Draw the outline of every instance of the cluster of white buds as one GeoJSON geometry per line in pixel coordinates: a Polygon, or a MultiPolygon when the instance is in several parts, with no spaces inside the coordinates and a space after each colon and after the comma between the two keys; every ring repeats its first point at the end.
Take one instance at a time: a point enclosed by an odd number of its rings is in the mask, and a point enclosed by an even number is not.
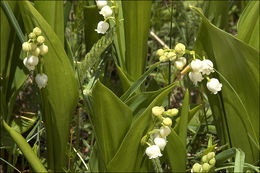
{"type": "Polygon", "coordinates": [[[203,156],[201,160],[201,164],[197,163],[194,164],[191,170],[192,173],[208,172],[210,171],[210,169],[214,167],[216,162],[215,155],[215,153],[213,152],[209,152],[208,154],[203,156]]]}
{"type": "Polygon", "coordinates": [[[208,82],[207,83],[207,87],[213,94],[217,94],[221,89],[222,85],[218,80],[219,79],[213,78],[211,79],[208,77],[207,76],[214,72],[213,63],[209,59],[205,59],[205,56],[204,59],[202,61],[198,59],[195,58],[195,53],[194,51],[190,51],[190,54],[193,55],[193,59],[190,64],[191,70],[191,72],[189,72],[189,76],[190,80],[195,84],[193,85],[197,85],[197,83],[202,81],[205,78],[207,78],[208,82]]]}
{"type": "MultiPolygon", "coordinates": [[[[45,40],[44,36],[41,35],[42,33],[41,29],[37,27],[35,27],[31,33],[28,35],[29,39],[28,41],[23,43],[22,46],[22,50],[26,52],[27,53],[27,57],[24,58],[23,62],[29,71],[33,71],[40,61],[40,66],[42,66],[42,64],[43,60],[39,61],[39,57],[41,60],[43,56],[48,53],[48,46],[44,44],[45,40]]],[[[42,73],[42,67],[40,67],[40,74],[37,74],[35,80],[37,84],[40,89],[45,87],[47,84],[48,78],[46,74],[42,73]]]]}
{"type": "Polygon", "coordinates": [[[178,113],[178,109],[174,108],[172,109],[168,109],[166,112],[163,106],[156,106],[152,108],[152,113],[159,121],[159,128],[155,128],[142,138],[141,143],[143,144],[147,144],[148,146],[145,151],[150,160],[158,157],[161,157],[162,155],[161,151],[163,151],[167,143],[167,141],[166,137],[171,133],[171,129],[172,123],[171,117],[176,116],[178,113]],[[152,142],[151,143],[147,142],[148,140],[152,142]]]}
{"type": "Polygon", "coordinates": [[[101,34],[105,34],[109,28],[109,23],[106,21],[112,16],[113,12],[110,6],[108,6],[107,0],[97,0],[96,3],[98,8],[101,9],[99,13],[104,16],[105,21],[100,21],[97,26],[97,29],[95,29],[96,32],[101,34]]]}
{"type": "Polygon", "coordinates": [[[186,48],[184,44],[181,43],[177,43],[174,49],[161,49],[157,50],[157,54],[159,57],[160,62],[164,62],[169,61],[174,62],[175,69],[182,70],[184,66],[185,66],[187,62],[185,57],[182,56],[186,53],[185,52],[186,48]]]}

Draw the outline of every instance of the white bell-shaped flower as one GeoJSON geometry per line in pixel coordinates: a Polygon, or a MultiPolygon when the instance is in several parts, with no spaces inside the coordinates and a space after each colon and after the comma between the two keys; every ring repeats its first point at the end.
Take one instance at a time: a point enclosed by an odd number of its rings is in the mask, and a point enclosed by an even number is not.
{"type": "Polygon", "coordinates": [[[37,47],[32,53],[34,56],[39,56],[40,52],[40,48],[37,47]]]}
{"type": "Polygon", "coordinates": [[[35,78],[35,80],[37,84],[40,89],[43,88],[45,88],[46,84],[47,86],[48,79],[47,75],[43,73],[41,74],[37,74],[35,78]]]}
{"type": "Polygon", "coordinates": [[[213,72],[214,72],[213,64],[212,61],[211,61],[208,59],[204,59],[202,62],[202,70],[201,71],[204,76],[205,74],[208,75],[213,72]]]}
{"type": "Polygon", "coordinates": [[[207,87],[213,94],[217,94],[218,91],[221,91],[222,85],[218,80],[219,79],[214,78],[210,79],[207,83],[207,87]]]}
{"type": "Polygon", "coordinates": [[[24,58],[23,62],[26,67],[29,71],[31,71],[35,69],[35,66],[32,66],[27,63],[28,58],[26,58],[28,57],[24,58]]]}
{"type": "Polygon", "coordinates": [[[31,50],[31,44],[27,42],[24,42],[22,45],[22,47],[23,51],[27,52],[31,50]]]}
{"type": "Polygon", "coordinates": [[[107,23],[108,22],[100,21],[97,26],[97,29],[94,30],[98,33],[105,34],[106,32],[109,28],[109,24],[107,23]]]}
{"type": "Polygon", "coordinates": [[[162,126],[160,129],[160,134],[162,137],[166,137],[167,136],[171,133],[171,129],[167,126],[162,126]]]}
{"type": "Polygon", "coordinates": [[[48,46],[47,46],[43,44],[44,45],[42,45],[39,47],[40,51],[40,55],[42,55],[42,56],[48,53],[48,46]]]}
{"type": "Polygon", "coordinates": [[[189,72],[189,76],[190,80],[195,84],[193,85],[197,85],[197,83],[202,81],[203,79],[203,77],[201,73],[199,72],[189,72]]]}
{"type": "Polygon", "coordinates": [[[183,62],[182,61],[178,61],[178,60],[174,62],[174,66],[179,70],[182,70],[184,66],[183,62]]]}
{"type": "Polygon", "coordinates": [[[180,57],[179,56],[178,61],[181,61],[183,64],[183,66],[186,65],[187,61],[185,57],[180,57]]]}
{"type": "Polygon", "coordinates": [[[107,1],[105,0],[97,0],[96,3],[98,8],[100,9],[107,5],[107,1]]]}
{"type": "Polygon", "coordinates": [[[191,64],[191,68],[193,71],[194,72],[200,72],[202,69],[203,68],[202,61],[198,59],[194,59],[196,60],[192,60],[191,64]]]}
{"type": "Polygon", "coordinates": [[[30,56],[27,60],[27,62],[26,63],[31,66],[36,66],[38,64],[39,60],[37,56],[30,56]]]}
{"type": "Polygon", "coordinates": [[[107,5],[103,7],[99,13],[104,16],[104,18],[110,17],[113,13],[112,9],[107,5]]]}
{"type": "Polygon", "coordinates": [[[152,111],[153,115],[157,116],[161,116],[162,114],[165,110],[163,106],[156,106],[152,108],[152,111]]]}
{"type": "Polygon", "coordinates": [[[158,138],[157,136],[154,140],[154,143],[163,151],[165,147],[167,142],[166,139],[158,136],[158,138]]]}
{"type": "Polygon", "coordinates": [[[153,159],[159,157],[163,156],[162,155],[160,149],[157,145],[152,145],[148,147],[147,146],[145,153],[146,151],[146,153],[149,158],[149,159],[153,159]]]}

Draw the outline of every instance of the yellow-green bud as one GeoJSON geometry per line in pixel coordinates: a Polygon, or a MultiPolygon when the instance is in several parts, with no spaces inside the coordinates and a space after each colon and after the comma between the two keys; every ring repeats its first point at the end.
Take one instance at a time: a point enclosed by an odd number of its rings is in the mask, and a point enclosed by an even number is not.
{"type": "Polygon", "coordinates": [[[162,56],[164,54],[164,50],[162,49],[158,49],[156,54],[159,56],[162,56]]]}
{"type": "Polygon", "coordinates": [[[216,159],[215,158],[211,158],[213,159],[209,160],[209,164],[212,166],[214,166],[216,162],[216,159]]]}
{"type": "Polygon", "coordinates": [[[32,32],[29,34],[29,38],[32,39],[36,38],[36,34],[32,32]]]}
{"type": "Polygon", "coordinates": [[[209,160],[215,157],[215,153],[213,152],[209,152],[207,155],[208,160],[209,160]]]}
{"type": "Polygon", "coordinates": [[[158,107],[160,106],[156,106],[152,108],[152,111],[153,115],[157,116],[161,116],[164,111],[165,111],[163,106],[158,107]]]}
{"type": "Polygon", "coordinates": [[[44,55],[48,53],[48,46],[47,46],[43,44],[44,45],[42,45],[38,48],[40,48],[40,55],[44,55]]]}
{"type": "Polygon", "coordinates": [[[201,161],[205,163],[208,162],[208,158],[207,155],[204,155],[201,160],[201,161]]]}
{"type": "Polygon", "coordinates": [[[211,168],[209,164],[208,163],[204,163],[202,166],[202,170],[208,172],[210,169],[211,168]]]}
{"type": "Polygon", "coordinates": [[[168,109],[165,113],[165,115],[172,117],[177,115],[179,111],[177,110],[179,109],[174,108],[172,109],[168,109]]]}
{"type": "Polygon", "coordinates": [[[201,172],[202,167],[199,163],[195,163],[192,168],[193,173],[197,173],[201,172]]]}
{"type": "Polygon", "coordinates": [[[37,42],[41,44],[45,41],[45,38],[42,36],[38,36],[37,38],[37,42]]]}
{"type": "Polygon", "coordinates": [[[24,42],[22,45],[22,47],[23,51],[27,52],[31,50],[31,44],[27,42],[24,42]]]}
{"type": "Polygon", "coordinates": [[[38,46],[34,43],[30,43],[31,46],[31,50],[34,51],[37,47],[38,46]]]}
{"type": "Polygon", "coordinates": [[[40,49],[38,47],[31,53],[35,56],[39,56],[40,52],[40,49]]]}
{"type": "Polygon", "coordinates": [[[167,56],[168,57],[170,61],[174,61],[176,58],[176,54],[173,52],[169,52],[167,56]]]}
{"type": "Polygon", "coordinates": [[[176,53],[180,55],[181,56],[185,54],[185,50],[186,48],[184,44],[180,43],[178,43],[175,47],[175,49],[176,53]]]}
{"type": "Polygon", "coordinates": [[[40,28],[36,27],[33,29],[33,33],[37,36],[41,35],[42,32],[40,28]]]}
{"type": "Polygon", "coordinates": [[[159,62],[164,62],[168,61],[168,58],[166,56],[162,55],[163,56],[160,56],[159,60],[161,61],[159,62]]]}
{"type": "Polygon", "coordinates": [[[167,117],[168,118],[164,118],[163,123],[165,125],[171,127],[172,123],[172,120],[171,119],[167,117]]]}

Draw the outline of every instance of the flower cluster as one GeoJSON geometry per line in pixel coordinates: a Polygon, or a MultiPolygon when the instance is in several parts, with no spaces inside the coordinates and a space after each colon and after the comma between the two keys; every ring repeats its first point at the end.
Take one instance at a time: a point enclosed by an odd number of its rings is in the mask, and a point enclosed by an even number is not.
{"type": "Polygon", "coordinates": [[[167,143],[167,141],[166,137],[171,133],[171,129],[172,123],[171,117],[176,116],[178,113],[178,109],[174,108],[172,109],[168,109],[166,112],[163,106],[156,106],[152,108],[152,114],[159,120],[158,125],[159,128],[155,128],[142,138],[141,142],[142,144],[146,144],[150,147],[147,147],[145,152],[149,158],[149,159],[153,159],[159,157],[163,156],[162,155],[161,151],[163,151],[167,143]],[[148,142],[146,141],[150,141],[150,143],[148,142]]]}
{"type": "Polygon", "coordinates": [[[214,167],[216,162],[215,155],[215,153],[213,152],[209,152],[208,154],[203,156],[201,160],[201,164],[197,163],[194,164],[191,170],[192,173],[208,172],[210,171],[210,169],[214,167]]]}
{"type": "Polygon", "coordinates": [[[186,48],[184,44],[181,43],[177,43],[174,49],[161,49],[157,50],[157,54],[159,57],[160,62],[164,62],[169,61],[174,62],[175,69],[182,70],[184,66],[185,66],[187,62],[185,57],[182,56],[186,53],[185,52],[186,48]]]}
{"type": "Polygon", "coordinates": [[[195,52],[193,51],[190,52],[194,57],[190,64],[191,70],[191,72],[189,72],[189,76],[190,80],[195,84],[193,85],[197,85],[198,82],[200,82],[206,77],[208,81],[207,83],[207,87],[213,94],[217,94],[217,92],[221,90],[222,84],[217,80],[219,79],[213,78],[211,79],[208,77],[207,76],[214,72],[213,63],[209,59],[205,59],[205,57],[202,61],[200,60],[195,58],[195,52]]]}
{"type": "Polygon", "coordinates": [[[28,35],[29,39],[28,41],[23,43],[22,46],[22,50],[26,52],[27,53],[27,57],[24,58],[23,62],[29,71],[33,71],[38,64],[40,62],[40,73],[36,75],[35,80],[37,84],[40,89],[45,87],[47,84],[48,78],[46,74],[42,73],[42,61],[43,63],[42,57],[48,53],[48,46],[44,44],[45,40],[44,36],[41,35],[42,33],[41,29],[37,27],[35,27],[31,33],[28,35]],[[40,57],[40,61],[39,60],[40,57]]]}
{"type": "Polygon", "coordinates": [[[110,6],[108,6],[108,4],[106,0],[97,0],[96,3],[98,8],[101,9],[99,13],[104,16],[104,21],[100,21],[97,26],[97,29],[95,29],[96,32],[101,34],[105,34],[106,32],[109,28],[109,23],[107,22],[106,21],[112,16],[113,12],[110,6]]]}

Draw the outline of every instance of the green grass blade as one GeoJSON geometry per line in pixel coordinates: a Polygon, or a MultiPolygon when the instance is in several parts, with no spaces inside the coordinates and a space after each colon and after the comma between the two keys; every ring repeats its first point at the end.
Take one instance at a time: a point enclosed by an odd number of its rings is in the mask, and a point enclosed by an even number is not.
{"type": "Polygon", "coordinates": [[[243,172],[244,167],[245,153],[240,149],[236,149],[235,163],[234,168],[234,172],[237,173],[243,172]]]}
{"type": "Polygon", "coordinates": [[[34,152],[30,146],[22,136],[10,127],[8,125],[5,121],[2,121],[2,124],[5,129],[8,133],[13,139],[16,143],[23,153],[25,157],[30,164],[34,171],[39,172],[47,172],[47,171],[40,161],[39,159],[34,152]]]}

